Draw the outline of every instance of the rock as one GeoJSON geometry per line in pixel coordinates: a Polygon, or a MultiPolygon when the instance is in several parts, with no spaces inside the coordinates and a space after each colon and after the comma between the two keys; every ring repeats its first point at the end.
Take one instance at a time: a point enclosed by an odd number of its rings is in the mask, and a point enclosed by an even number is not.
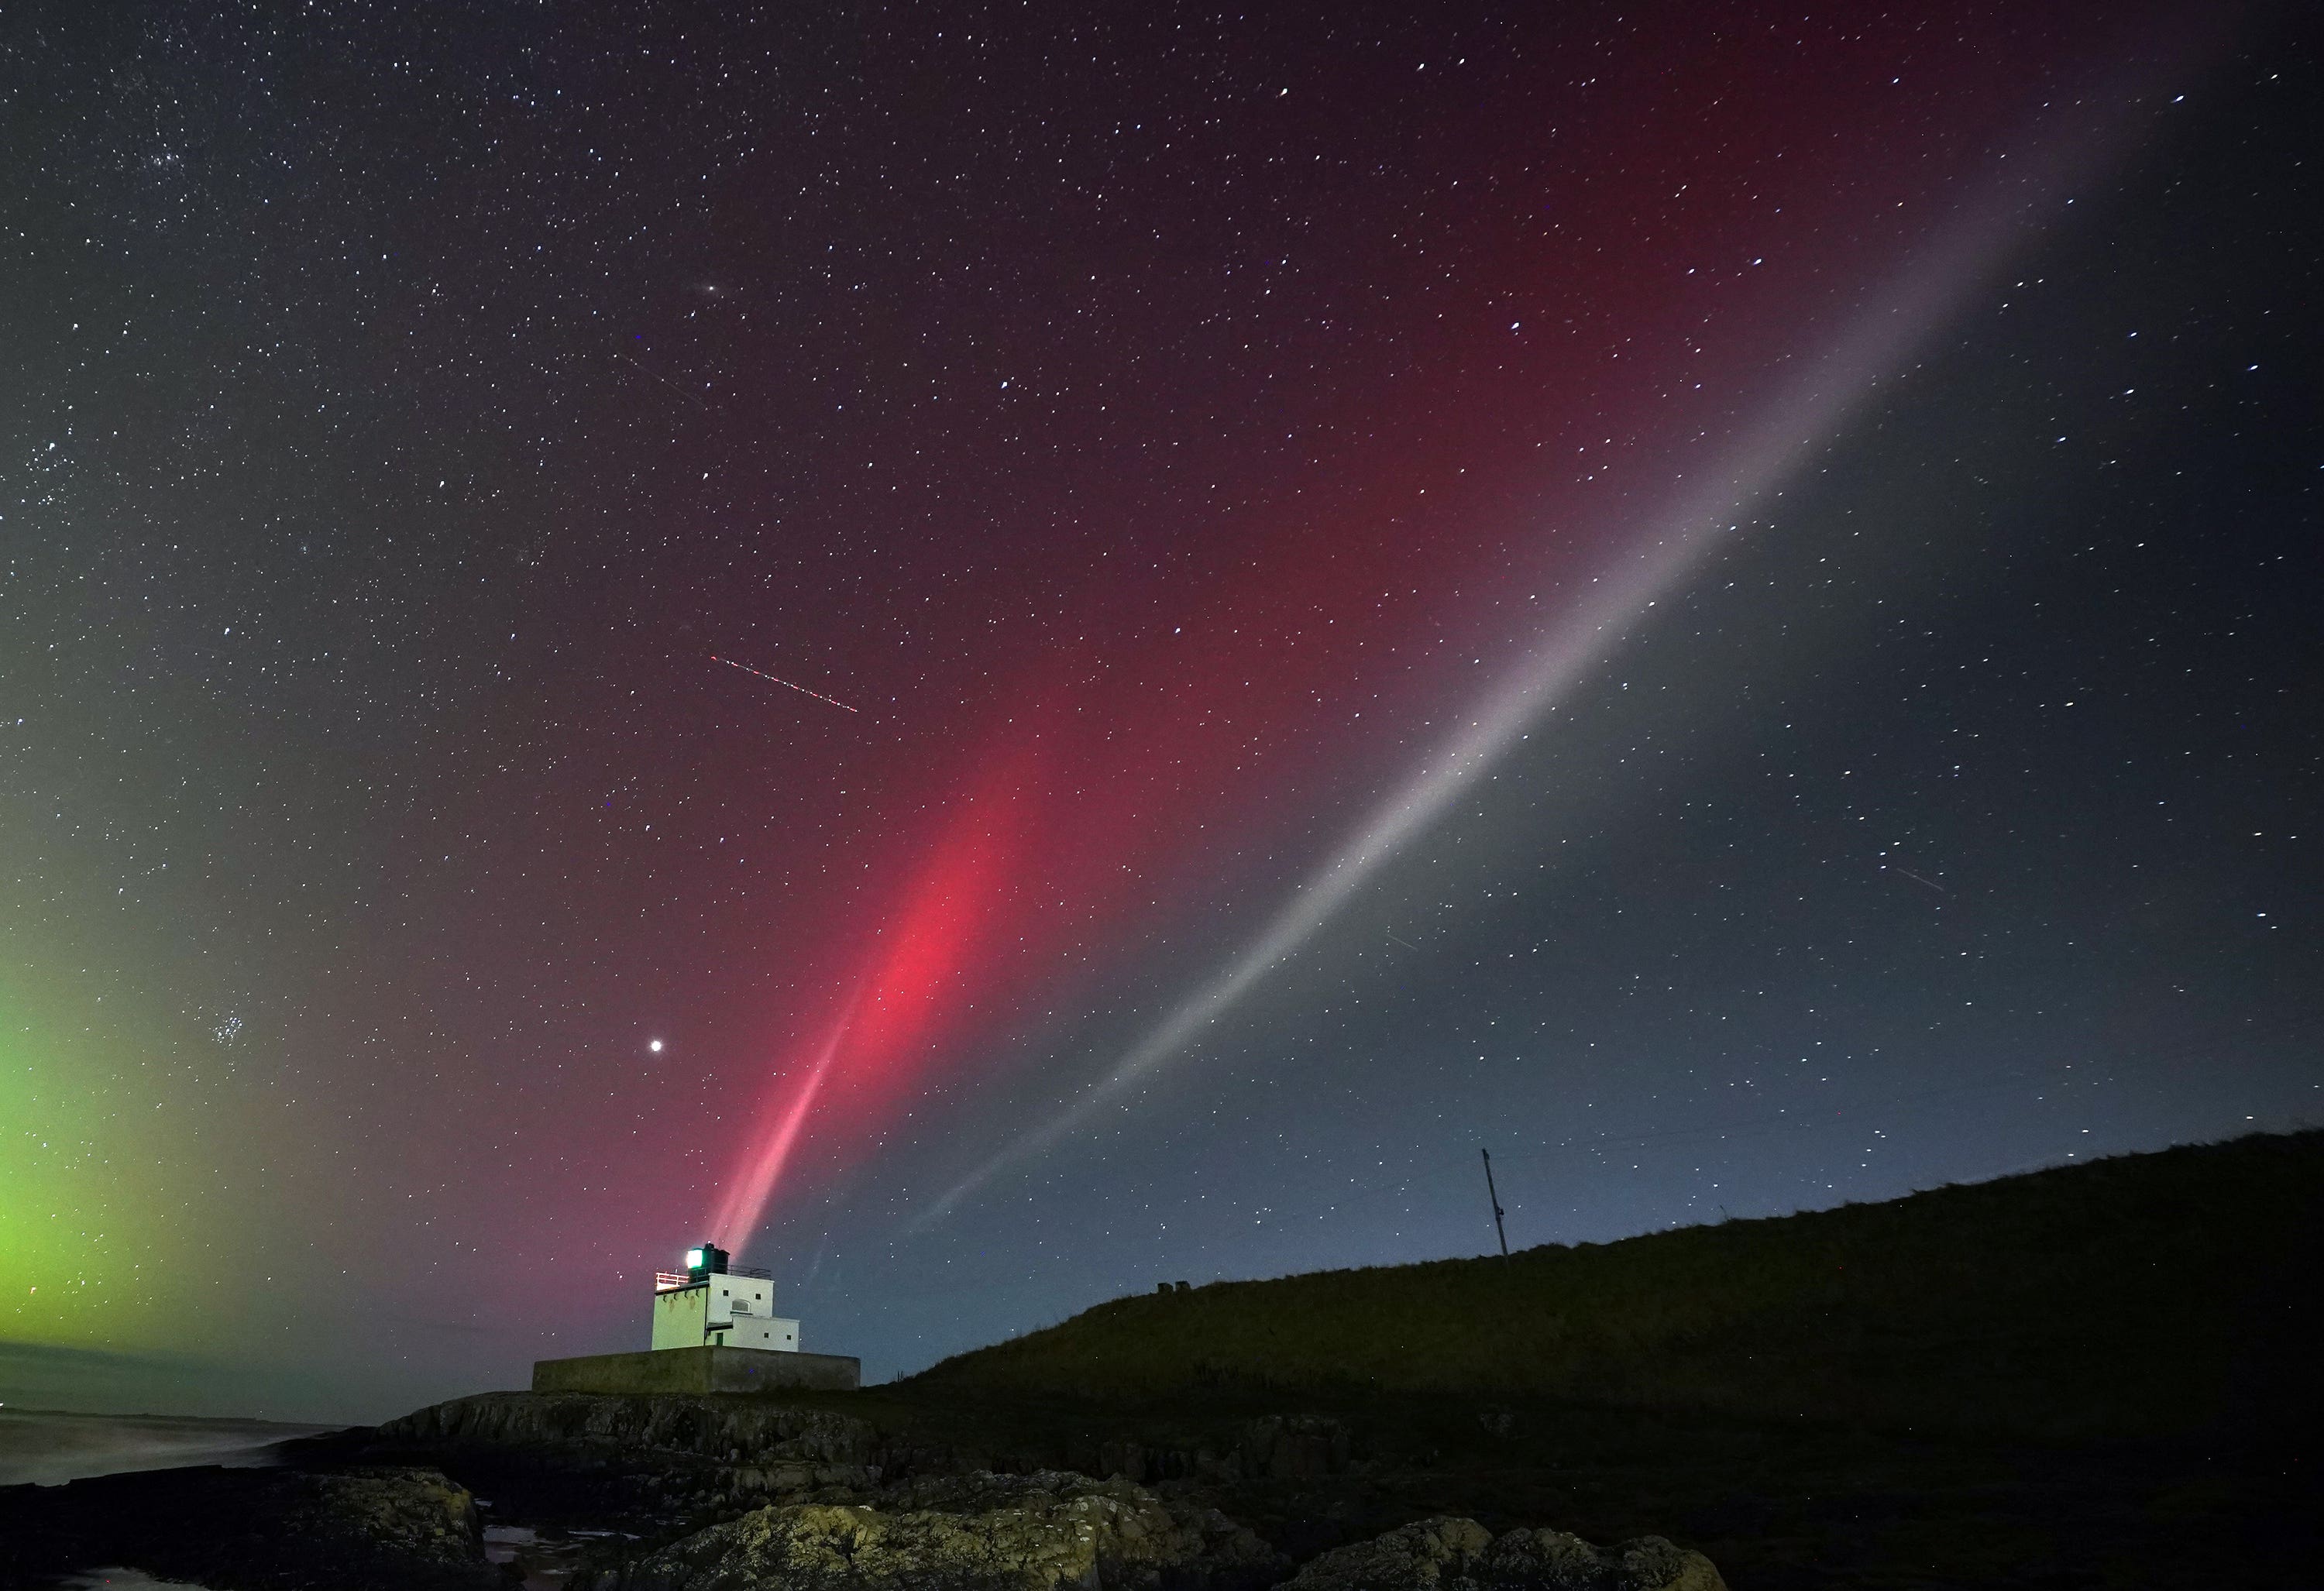
{"type": "Polygon", "coordinates": [[[1724,1582],[1708,1558],[1658,1537],[1640,1537],[1604,1550],[1566,1531],[1521,1529],[1494,1538],[1472,1520],[1440,1515],[1409,1524],[1375,1539],[1326,1552],[1305,1567],[1285,1591],[1725,1591],[1724,1582]]]}
{"type": "Polygon", "coordinates": [[[1493,1591],[1726,1591],[1723,1580],[1709,1559],[1655,1535],[1637,1538],[1600,1550],[1577,1536],[1557,1531],[1520,1529],[1496,1538],[1473,1573],[1480,1586],[1493,1591]]]}
{"type": "Polygon", "coordinates": [[[1288,1584],[1289,1591],[1411,1591],[1466,1590],[1470,1570],[1492,1542],[1491,1535],[1474,1521],[1451,1516],[1437,1516],[1406,1525],[1379,1537],[1326,1552],[1310,1562],[1288,1584]]]}
{"type": "Polygon", "coordinates": [[[430,1406],[382,1425],[377,1435],[386,1442],[475,1449],[502,1449],[532,1456],[684,1454],[729,1465],[805,1467],[823,1484],[863,1484],[876,1476],[881,1449],[876,1428],[867,1421],[824,1410],[743,1396],[642,1395],[505,1393],[474,1395],[430,1406]]]}
{"type": "Polygon", "coordinates": [[[473,1496],[437,1470],[381,1470],[312,1476],[297,1493],[283,1519],[287,1528],[318,1537],[334,1537],[361,1545],[365,1553],[445,1569],[471,1565],[476,1560],[482,1528],[473,1496]]]}
{"type": "Polygon", "coordinates": [[[1256,1536],[1213,1511],[1173,1510],[1143,1488],[1123,1480],[1097,1481],[1074,1473],[1045,1472],[1021,1476],[980,1474],[927,1479],[884,1494],[881,1507],[798,1504],[766,1508],[696,1533],[641,1560],[622,1580],[627,1591],[1159,1591],[1160,1587],[1254,1591],[1278,1579],[1286,1564],[1256,1536]]]}

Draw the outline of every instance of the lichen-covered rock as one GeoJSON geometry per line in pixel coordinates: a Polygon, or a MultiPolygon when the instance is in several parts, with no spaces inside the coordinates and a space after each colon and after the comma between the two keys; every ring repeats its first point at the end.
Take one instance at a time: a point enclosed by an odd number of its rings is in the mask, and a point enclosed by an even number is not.
{"type": "Polygon", "coordinates": [[[1725,1591],[1724,1582],[1708,1558],[1655,1536],[1639,1537],[1602,1550],[1576,1536],[1557,1531],[1519,1529],[1495,1539],[1471,1573],[1481,1591],[1725,1591]]]}
{"type": "Polygon", "coordinates": [[[1491,1543],[1491,1535],[1474,1521],[1452,1516],[1437,1516],[1405,1525],[1370,1540],[1356,1542],[1323,1554],[1305,1566],[1288,1586],[1297,1591],[1452,1591],[1491,1543]]]}
{"type": "Polygon", "coordinates": [[[1176,1513],[1142,1488],[1124,1481],[1047,1471],[1026,1477],[983,1474],[928,1480],[890,1494],[883,1508],[806,1504],[766,1508],[701,1531],[642,1560],[623,1581],[633,1591],[1157,1591],[1161,1586],[1251,1591],[1278,1579],[1286,1565],[1258,1537],[1213,1511],[1176,1513]]]}
{"type": "Polygon", "coordinates": [[[1473,1520],[1439,1515],[1324,1554],[1306,1564],[1285,1591],[1725,1591],[1723,1582],[1709,1559],[1657,1537],[1642,1537],[1603,1550],[1569,1533],[1548,1530],[1516,1530],[1495,1539],[1473,1520]]]}
{"type": "Polygon", "coordinates": [[[310,1476],[286,1513],[285,1525],[295,1531],[360,1543],[366,1552],[447,1568],[475,1563],[483,1528],[472,1495],[438,1471],[420,1469],[376,1469],[310,1476]]]}

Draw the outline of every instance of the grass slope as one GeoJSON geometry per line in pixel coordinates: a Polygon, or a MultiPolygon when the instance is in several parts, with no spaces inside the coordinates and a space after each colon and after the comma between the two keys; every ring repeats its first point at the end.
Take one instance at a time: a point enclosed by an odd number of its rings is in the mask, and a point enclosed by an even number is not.
{"type": "Polygon", "coordinates": [[[1546,1246],[1513,1255],[1299,1275],[1115,1300],[1038,1333],[945,1360],[906,1384],[929,1393],[1021,1394],[1141,1403],[1208,1391],[1444,1393],[2050,1438],[2145,1436],[2284,1427],[2319,1411],[2315,1344],[2324,1338],[2313,1274],[2324,1219],[2324,1133],[2309,1131],[2135,1155],[1916,1194],[1890,1202],[1652,1234],[1604,1245],[1546,1246]]]}

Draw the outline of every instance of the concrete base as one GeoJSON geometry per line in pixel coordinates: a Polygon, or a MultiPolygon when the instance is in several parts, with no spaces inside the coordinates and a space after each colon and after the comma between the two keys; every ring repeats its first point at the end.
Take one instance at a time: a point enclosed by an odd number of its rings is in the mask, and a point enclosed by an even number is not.
{"type": "Polygon", "coordinates": [[[567,1392],[642,1394],[779,1392],[798,1390],[853,1391],[860,1388],[860,1359],[852,1356],[708,1346],[536,1361],[530,1388],[535,1393],[567,1392]]]}

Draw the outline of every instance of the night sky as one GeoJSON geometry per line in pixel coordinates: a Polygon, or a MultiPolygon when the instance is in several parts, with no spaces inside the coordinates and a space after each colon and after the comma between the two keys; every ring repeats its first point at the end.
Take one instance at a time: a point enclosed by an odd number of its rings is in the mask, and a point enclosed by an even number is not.
{"type": "Polygon", "coordinates": [[[1155,1284],[1486,1252],[1495,1241],[1478,1150],[1491,1149],[1513,1246],[1804,1209],[2324,1117],[2324,28],[2295,8],[1686,4],[1501,6],[30,6],[0,22],[0,1398],[52,1406],[366,1418],[524,1379],[533,1357],[644,1347],[650,1274],[706,1236],[770,1269],[810,1349],[860,1354],[876,1379],[1155,1284]]]}

